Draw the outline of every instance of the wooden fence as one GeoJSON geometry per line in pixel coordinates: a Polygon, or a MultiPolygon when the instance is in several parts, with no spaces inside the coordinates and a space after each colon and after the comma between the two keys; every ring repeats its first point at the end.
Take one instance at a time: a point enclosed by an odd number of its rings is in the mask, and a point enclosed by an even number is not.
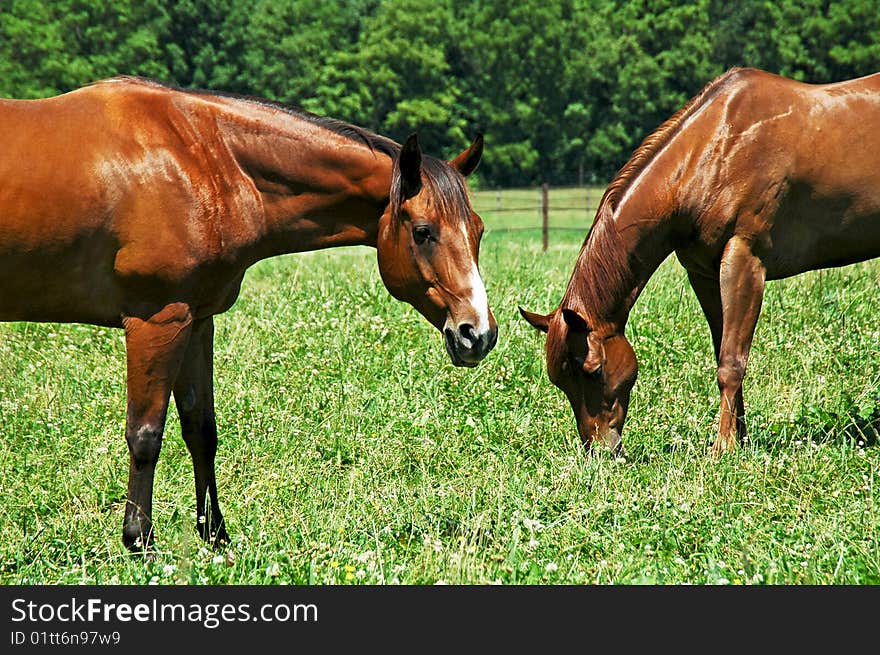
{"type": "Polygon", "coordinates": [[[597,205],[604,191],[603,187],[565,187],[552,189],[545,183],[539,187],[528,189],[502,189],[479,191],[472,194],[473,207],[483,218],[489,230],[496,232],[530,230],[540,230],[543,250],[548,250],[550,231],[579,231],[585,235],[594,217],[597,205]]]}

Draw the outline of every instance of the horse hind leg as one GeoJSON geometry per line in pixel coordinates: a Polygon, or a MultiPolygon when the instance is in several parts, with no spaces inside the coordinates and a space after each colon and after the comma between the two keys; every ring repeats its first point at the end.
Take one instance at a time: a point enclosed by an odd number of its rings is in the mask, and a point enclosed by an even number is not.
{"type": "Polygon", "coordinates": [[[176,405],[181,424],[182,435],[192,458],[195,479],[197,530],[202,539],[216,546],[227,543],[229,539],[218,503],[215,470],[215,458],[218,440],[214,410],[213,385],[213,319],[209,317],[196,322],[173,391],[176,405]]]}
{"type": "Polygon", "coordinates": [[[720,344],[717,349],[718,370],[718,384],[721,397],[718,436],[711,450],[715,456],[735,449],[737,442],[745,439],[744,405],[742,383],[745,376],[748,357],[763,299],[765,280],[765,270],[759,259],[753,254],[749,242],[739,237],[735,237],[728,242],[723,255],[720,270],[720,297],[722,313],[722,330],[720,344]]]}
{"type": "Polygon", "coordinates": [[[159,456],[172,386],[177,375],[190,334],[192,319],[188,306],[182,303],[172,303],[146,319],[129,315],[124,318],[127,360],[127,405],[126,436],[130,457],[128,492],[123,527],[123,543],[128,549],[136,552],[148,549],[153,543],[152,515],[152,499],[155,468],[159,456]]]}

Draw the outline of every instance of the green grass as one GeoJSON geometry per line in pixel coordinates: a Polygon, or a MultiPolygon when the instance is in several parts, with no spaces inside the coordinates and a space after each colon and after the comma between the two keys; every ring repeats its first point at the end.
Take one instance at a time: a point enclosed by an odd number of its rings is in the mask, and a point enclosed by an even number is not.
{"type": "MultiPolygon", "coordinates": [[[[880,416],[879,261],[769,283],[745,386],[751,441],[717,463],[705,456],[719,405],[708,331],[681,267],[670,258],[653,277],[634,310],[627,330],[641,364],[624,439],[627,461],[600,452],[585,457],[565,397],[545,377],[542,337],[518,317],[517,305],[545,313],[558,303],[586,230],[586,214],[566,218],[584,229],[553,231],[548,252],[541,252],[540,231],[502,229],[540,225],[537,214],[491,213],[496,191],[474,194],[487,225],[480,264],[500,329],[500,344],[477,369],[458,369],[449,364],[440,336],[409,306],[394,301],[382,287],[371,248],[348,248],[282,257],[260,263],[248,272],[239,302],[216,321],[215,387],[221,443],[217,461],[221,503],[234,542],[228,551],[213,553],[195,537],[192,469],[172,409],[157,473],[154,501],[158,554],[153,562],[125,553],[120,537],[128,464],[124,437],[124,351],[121,331],[78,325],[3,324],[0,329],[0,580],[4,584],[68,583],[357,584],[506,583],[880,584],[880,452],[864,425],[880,416]]],[[[565,223],[552,210],[570,192],[551,190],[551,224],[565,223]]]]}

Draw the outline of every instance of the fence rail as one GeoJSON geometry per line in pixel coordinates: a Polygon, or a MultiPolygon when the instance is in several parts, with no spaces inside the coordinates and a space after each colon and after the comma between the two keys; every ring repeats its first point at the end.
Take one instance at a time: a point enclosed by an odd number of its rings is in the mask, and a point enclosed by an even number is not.
{"type": "Polygon", "coordinates": [[[545,252],[548,248],[550,232],[575,231],[586,233],[604,189],[599,187],[563,187],[551,189],[547,183],[538,188],[477,191],[473,196],[474,208],[483,218],[489,231],[496,232],[516,232],[540,230],[542,235],[542,247],[545,252]],[[534,197],[535,202],[526,205],[534,197]],[[538,219],[532,224],[532,216],[538,219]]]}

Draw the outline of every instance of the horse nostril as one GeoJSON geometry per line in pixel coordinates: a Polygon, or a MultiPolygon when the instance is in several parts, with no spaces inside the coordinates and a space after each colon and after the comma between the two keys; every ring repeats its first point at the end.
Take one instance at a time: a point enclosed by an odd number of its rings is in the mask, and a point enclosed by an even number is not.
{"type": "Polygon", "coordinates": [[[464,323],[459,326],[459,331],[462,337],[469,343],[469,347],[475,346],[478,341],[478,338],[474,330],[473,326],[467,323],[464,323]]]}
{"type": "Polygon", "coordinates": [[[497,326],[491,330],[489,339],[488,350],[491,350],[496,345],[498,338],[498,330],[497,326]]]}

